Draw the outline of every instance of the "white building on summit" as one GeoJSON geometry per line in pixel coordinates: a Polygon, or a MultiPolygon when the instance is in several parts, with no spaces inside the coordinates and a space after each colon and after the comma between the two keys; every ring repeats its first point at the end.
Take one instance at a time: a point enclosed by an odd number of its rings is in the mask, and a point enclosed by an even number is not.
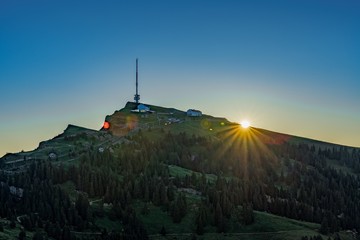
{"type": "Polygon", "coordinates": [[[143,104],[139,104],[137,107],[138,111],[141,112],[149,112],[150,111],[150,107],[147,106],[143,104]]]}
{"type": "Polygon", "coordinates": [[[202,112],[198,110],[193,109],[189,109],[188,111],[187,109],[187,116],[194,117],[198,117],[202,116],[202,112]]]}
{"type": "Polygon", "coordinates": [[[143,104],[139,104],[136,109],[132,110],[131,111],[131,112],[138,113],[152,113],[155,112],[150,110],[150,109],[151,108],[143,104]]]}

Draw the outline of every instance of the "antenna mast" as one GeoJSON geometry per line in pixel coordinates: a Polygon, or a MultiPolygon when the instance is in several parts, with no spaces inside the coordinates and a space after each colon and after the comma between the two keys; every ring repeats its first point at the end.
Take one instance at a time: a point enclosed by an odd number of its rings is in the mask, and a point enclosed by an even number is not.
{"type": "Polygon", "coordinates": [[[135,102],[138,104],[140,99],[140,95],[138,93],[138,59],[136,59],[136,93],[134,97],[135,102]]]}

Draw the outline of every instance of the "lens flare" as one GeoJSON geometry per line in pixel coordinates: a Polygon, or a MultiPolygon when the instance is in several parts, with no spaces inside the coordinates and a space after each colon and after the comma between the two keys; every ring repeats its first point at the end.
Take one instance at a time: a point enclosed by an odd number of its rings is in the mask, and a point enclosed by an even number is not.
{"type": "Polygon", "coordinates": [[[105,121],[103,125],[103,128],[107,130],[108,129],[110,128],[110,123],[106,121],[105,121]]]}

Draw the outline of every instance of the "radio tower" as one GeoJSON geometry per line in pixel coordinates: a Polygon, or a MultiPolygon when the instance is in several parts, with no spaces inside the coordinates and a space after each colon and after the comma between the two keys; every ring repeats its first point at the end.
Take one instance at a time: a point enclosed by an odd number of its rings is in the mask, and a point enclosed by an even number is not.
{"type": "Polygon", "coordinates": [[[137,104],[138,104],[140,99],[140,95],[138,93],[138,59],[136,59],[136,94],[134,95],[134,99],[137,104]]]}

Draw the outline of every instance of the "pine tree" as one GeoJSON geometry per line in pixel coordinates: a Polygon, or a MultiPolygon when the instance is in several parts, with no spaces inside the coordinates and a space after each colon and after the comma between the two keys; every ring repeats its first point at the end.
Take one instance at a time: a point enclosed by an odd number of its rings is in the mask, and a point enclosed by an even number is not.
{"type": "Polygon", "coordinates": [[[322,222],[321,221],[321,226],[319,230],[321,234],[324,234],[325,235],[329,233],[328,221],[326,217],[324,215],[322,222]]]}
{"type": "Polygon", "coordinates": [[[196,216],[195,222],[196,228],[196,232],[198,235],[202,235],[204,232],[204,228],[206,224],[207,214],[205,207],[202,205],[201,205],[198,210],[198,212],[196,216]]]}
{"type": "Polygon", "coordinates": [[[161,186],[157,185],[153,194],[153,196],[152,201],[155,206],[159,206],[161,204],[160,193],[160,187],[161,186]]]}
{"type": "Polygon", "coordinates": [[[170,209],[171,209],[170,213],[172,217],[174,223],[180,223],[181,219],[181,212],[180,207],[177,203],[176,205],[176,201],[174,202],[173,202],[170,209]]]}
{"type": "Polygon", "coordinates": [[[216,228],[217,226],[217,231],[221,233],[221,232],[225,232],[225,220],[223,216],[222,210],[219,203],[217,203],[214,215],[214,221],[216,228]]]}
{"type": "Polygon", "coordinates": [[[335,236],[334,240],[341,240],[340,235],[339,237],[339,233],[336,233],[335,236]]]}
{"type": "Polygon", "coordinates": [[[245,204],[243,207],[243,214],[242,212],[243,218],[243,222],[245,225],[249,225],[253,223],[254,221],[254,217],[253,210],[251,205],[245,204]]]}
{"type": "Polygon", "coordinates": [[[144,215],[148,215],[149,213],[149,208],[147,203],[146,201],[143,205],[142,209],[141,210],[141,214],[144,215]]]}
{"type": "Polygon", "coordinates": [[[19,232],[19,234],[18,239],[21,240],[26,240],[26,232],[23,230],[19,232]]]}
{"type": "Polygon", "coordinates": [[[70,228],[67,226],[66,225],[63,229],[62,234],[62,240],[69,240],[71,239],[71,235],[70,228]]]}
{"type": "Polygon", "coordinates": [[[42,234],[38,231],[36,231],[35,234],[34,234],[32,239],[35,240],[44,240],[44,238],[43,234],[42,234]]]}
{"type": "Polygon", "coordinates": [[[161,181],[160,187],[159,187],[160,203],[161,205],[165,205],[168,204],[168,198],[165,186],[163,182],[161,181]]]}
{"type": "Polygon", "coordinates": [[[168,201],[173,201],[175,199],[175,195],[174,186],[172,182],[171,181],[167,189],[167,195],[168,201]]]}
{"type": "Polygon", "coordinates": [[[167,234],[166,230],[164,226],[163,225],[160,231],[160,233],[163,237],[164,236],[167,234]]]}
{"type": "Polygon", "coordinates": [[[83,194],[79,194],[77,199],[75,203],[76,210],[77,210],[79,214],[82,218],[83,220],[87,220],[88,218],[88,212],[89,202],[87,196],[83,194]]]}
{"type": "Polygon", "coordinates": [[[60,226],[58,222],[57,222],[55,226],[54,232],[54,236],[53,237],[60,240],[62,237],[62,231],[60,226]]]}
{"type": "Polygon", "coordinates": [[[150,193],[148,184],[147,183],[145,187],[144,200],[147,202],[151,201],[150,200],[150,193]]]}

